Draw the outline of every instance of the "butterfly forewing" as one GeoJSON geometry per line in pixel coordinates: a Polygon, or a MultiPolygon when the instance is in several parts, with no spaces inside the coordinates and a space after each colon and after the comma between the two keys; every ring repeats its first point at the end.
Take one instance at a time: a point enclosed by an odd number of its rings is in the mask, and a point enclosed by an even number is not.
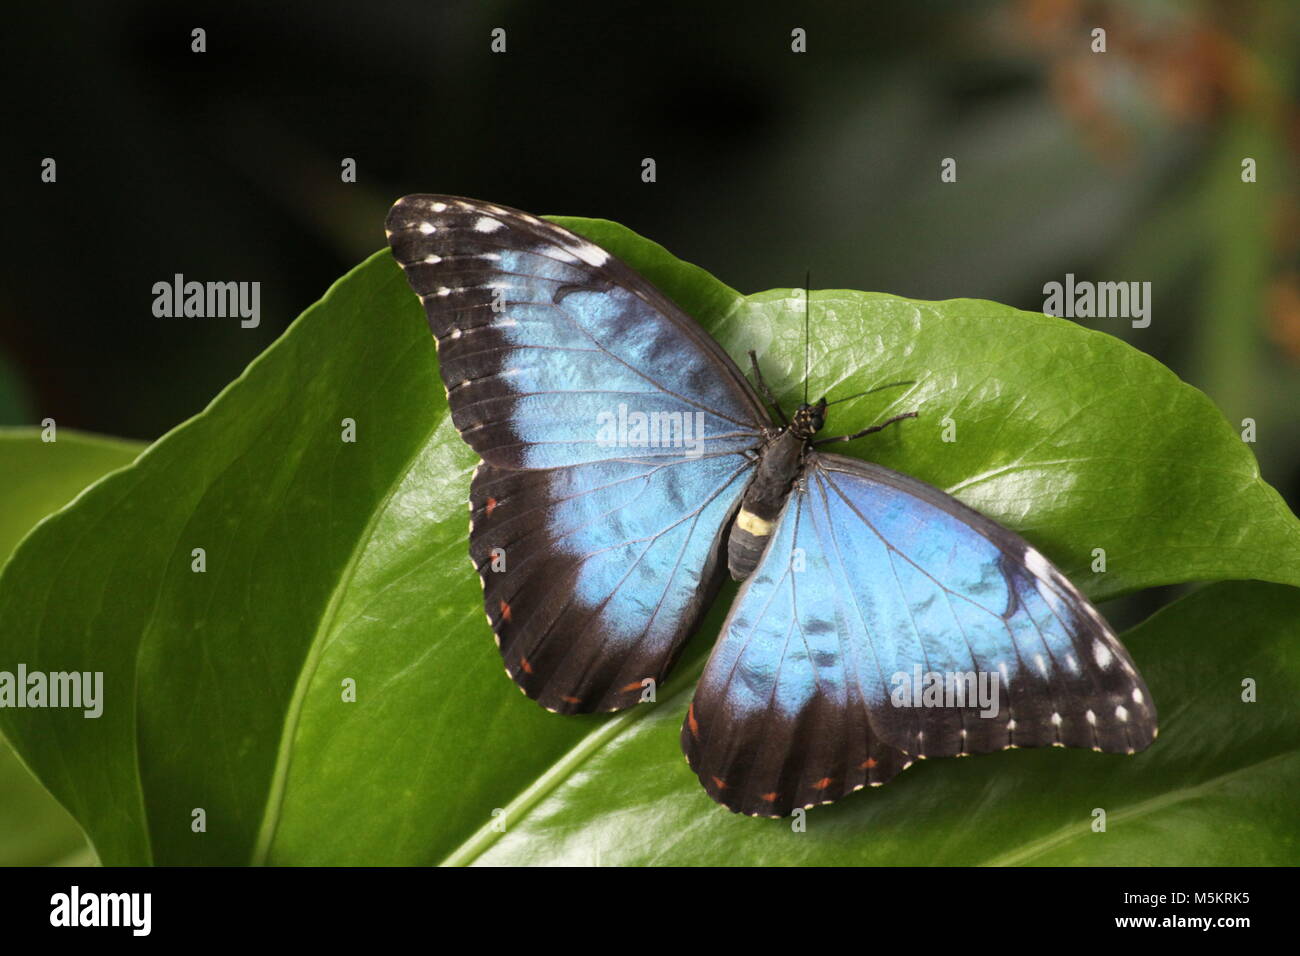
{"type": "Polygon", "coordinates": [[[636,438],[633,412],[653,413],[709,455],[754,448],[766,421],[763,409],[734,363],[690,318],[629,268],[597,246],[560,227],[506,207],[443,196],[417,195],[398,200],[388,215],[387,228],[392,251],[422,301],[438,346],[440,369],[457,429],[487,463],[504,468],[548,468],[619,457],[670,457],[683,448],[603,446],[599,423],[613,424],[612,437],[636,438]]]}
{"type": "Polygon", "coordinates": [[[1100,614],[1040,552],[1016,535],[930,485],[882,467],[836,455],[816,455],[806,478],[813,516],[824,527],[823,546],[832,557],[831,572],[847,595],[845,624],[861,654],[875,660],[879,677],[869,697],[874,730],[890,743],[915,755],[945,756],[1006,748],[1057,745],[1131,754],[1149,745],[1156,731],[1156,714],[1147,688],[1128,655],[1100,614]],[[978,702],[961,707],[927,705],[915,684],[918,667],[923,677],[930,672],[953,682],[972,673],[990,690],[996,677],[998,697],[996,714],[978,702]]]}

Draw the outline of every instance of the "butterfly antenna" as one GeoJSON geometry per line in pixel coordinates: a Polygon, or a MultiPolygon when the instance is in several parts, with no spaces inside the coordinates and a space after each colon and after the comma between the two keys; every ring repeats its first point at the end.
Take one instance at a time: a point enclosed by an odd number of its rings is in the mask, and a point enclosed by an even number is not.
{"type": "Polygon", "coordinates": [[[810,372],[810,269],[806,272],[805,283],[805,366],[803,403],[808,404],[808,380],[810,372]]]}
{"type": "Polygon", "coordinates": [[[905,380],[881,385],[868,390],[827,402],[828,406],[855,399],[890,388],[917,384],[914,380],[905,380]]]}

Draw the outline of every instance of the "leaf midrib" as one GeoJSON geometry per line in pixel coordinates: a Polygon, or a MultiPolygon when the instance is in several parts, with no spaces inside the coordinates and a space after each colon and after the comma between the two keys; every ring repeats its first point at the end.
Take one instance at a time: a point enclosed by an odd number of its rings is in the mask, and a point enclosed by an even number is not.
{"type": "MultiPolygon", "coordinates": [[[[671,706],[693,693],[704,668],[704,658],[682,672],[683,686],[652,707],[636,706],[603,723],[581,740],[503,808],[503,816],[507,826],[524,816],[548,795],[558,789],[580,766],[632,726],[660,708],[671,706]]],[[[467,866],[488,851],[506,831],[495,827],[495,820],[483,825],[442,860],[439,866],[467,866]]]]}
{"type": "MultiPolygon", "coordinates": [[[[1108,822],[1127,821],[1203,795],[1207,792],[1245,773],[1253,773],[1261,768],[1295,757],[1298,751],[1290,750],[1212,777],[1191,787],[1156,795],[1108,816],[1108,822]]],[[[1021,865],[1032,858],[1092,834],[1091,829],[1081,830],[1077,823],[1062,828],[1051,834],[1034,840],[1018,849],[986,861],[981,866],[1008,866],[1021,865]]]]}
{"type": "Polygon", "coordinates": [[[285,715],[278,751],[257,840],[250,859],[250,865],[265,866],[281,819],[294,743],[308,691],[318,669],[323,652],[361,562],[392,501],[402,488],[447,415],[443,414],[433,421],[425,434],[415,444],[412,452],[403,467],[397,470],[383,497],[372,511],[365,527],[357,537],[344,568],[331,592],[330,598],[313,634],[285,715]]]}

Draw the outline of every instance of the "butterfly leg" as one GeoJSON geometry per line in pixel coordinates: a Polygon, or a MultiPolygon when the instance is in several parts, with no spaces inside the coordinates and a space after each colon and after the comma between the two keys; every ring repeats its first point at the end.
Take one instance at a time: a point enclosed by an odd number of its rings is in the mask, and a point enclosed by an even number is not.
{"type": "Polygon", "coordinates": [[[751,363],[755,381],[770,407],[774,410],[782,425],[788,427],[789,423],[782,408],[778,403],[762,376],[755,351],[751,349],[748,353],[751,363]]]}
{"type": "Polygon", "coordinates": [[[890,425],[903,420],[917,417],[918,413],[914,411],[895,416],[882,423],[861,430],[849,435],[830,437],[811,442],[815,446],[836,442],[848,442],[882,430],[890,425]]]}

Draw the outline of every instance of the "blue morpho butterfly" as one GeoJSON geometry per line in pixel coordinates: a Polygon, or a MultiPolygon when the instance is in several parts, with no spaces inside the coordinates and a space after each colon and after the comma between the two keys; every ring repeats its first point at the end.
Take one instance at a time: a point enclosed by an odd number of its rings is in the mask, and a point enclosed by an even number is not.
{"type": "Polygon", "coordinates": [[[662,681],[720,583],[723,554],[733,577],[744,580],[687,712],[680,738],[686,758],[711,797],[734,811],[775,817],[887,781],[917,759],[1051,745],[1132,754],[1156,737],[1156,713],[1143,679],[1103,618],[1055,567],[1027,542],[934,487],[883,467],[818,450],[827,401],[801,405],[788,422],[753,368],[780,424],[726,352],[687,315],[623,262],[564,228],[510,208],[451,196],[411,195],[394,204],[386,223],[391,250],[423,302],[438,350],[452,418],[461,436],[483,459],[471,483],[469,554],[483,581],[486,610],[509,676],[544,708],[565,713],[619,710],[638,703],[649,680],[662,681]],[[658,443],[637,439],[629,408],[664,426],[658,443]],[[999,689],[995,709],[979,701],[979,680],[999,689]],[[930,697],[904,682],[921,672],[930,697]]]}

